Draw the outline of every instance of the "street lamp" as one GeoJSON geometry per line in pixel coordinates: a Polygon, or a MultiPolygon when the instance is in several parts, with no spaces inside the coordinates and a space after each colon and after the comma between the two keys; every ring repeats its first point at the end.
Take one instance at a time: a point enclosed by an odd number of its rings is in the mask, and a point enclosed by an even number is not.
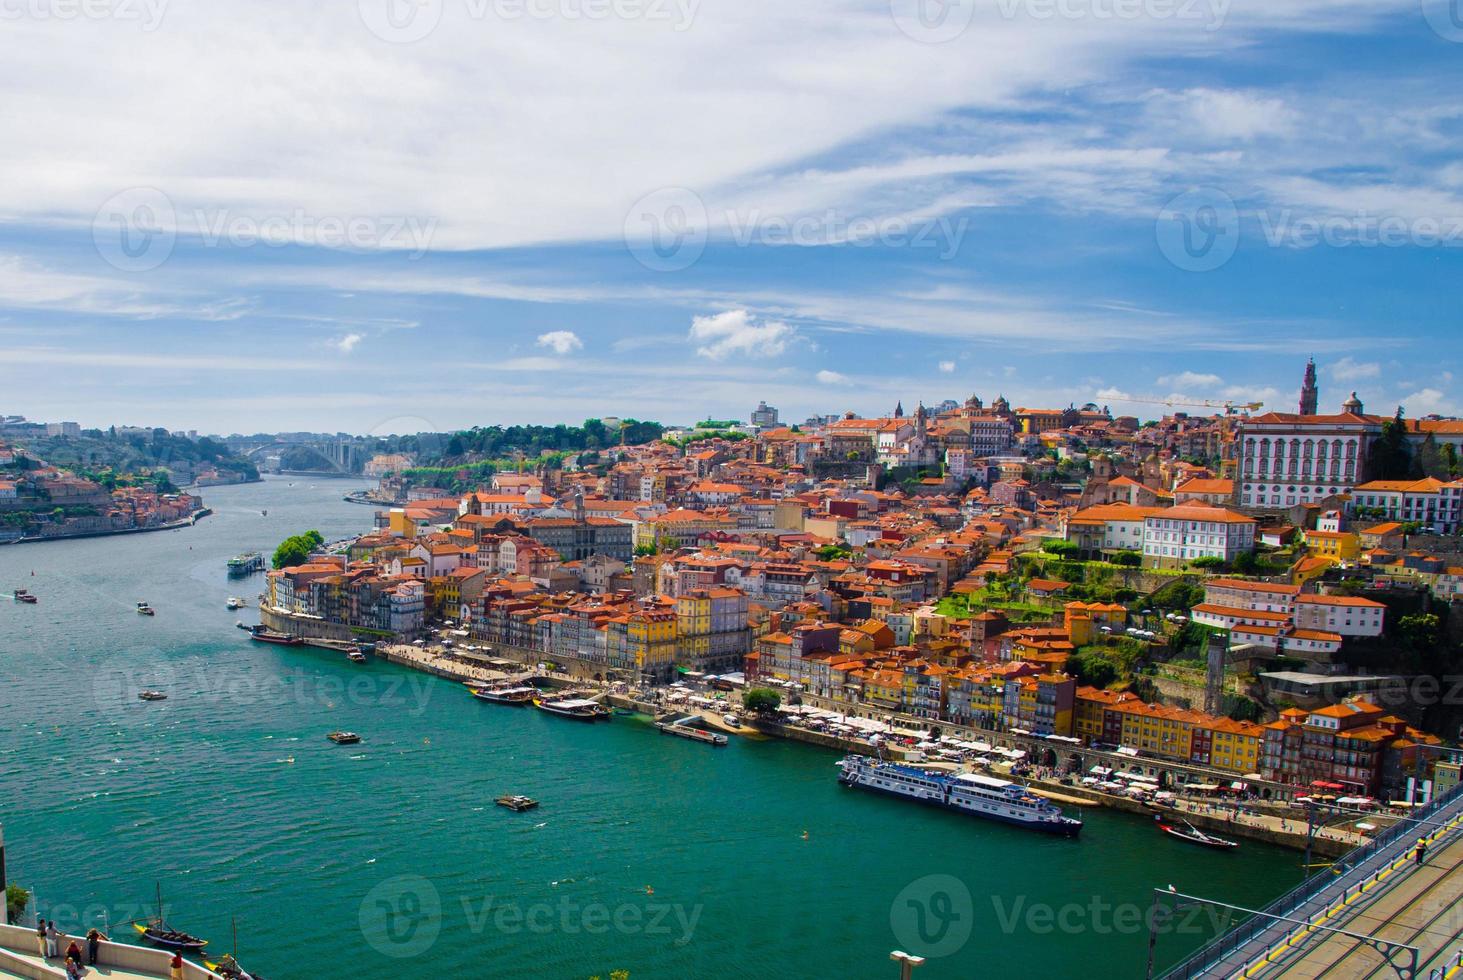
{"type": "Polygon", "coordinates": [[[913,969],[925,963],[925,958],[904,952],[900,950],[891,951],[890,959],[901,964],[901,980],[911,980],[913,969]]]}

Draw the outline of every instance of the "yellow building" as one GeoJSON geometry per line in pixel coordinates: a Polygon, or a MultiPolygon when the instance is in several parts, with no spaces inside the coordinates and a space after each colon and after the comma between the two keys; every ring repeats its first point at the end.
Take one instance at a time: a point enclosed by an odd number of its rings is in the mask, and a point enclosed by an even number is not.
{"type": "Polygon", "coordinates": [[[1320,531],[1311,530],[1305,532],[1305,545],[1310,554],[1337,564],[1358,561],[1361,552],[1359,535],[1353,532],[1320,531]]]}

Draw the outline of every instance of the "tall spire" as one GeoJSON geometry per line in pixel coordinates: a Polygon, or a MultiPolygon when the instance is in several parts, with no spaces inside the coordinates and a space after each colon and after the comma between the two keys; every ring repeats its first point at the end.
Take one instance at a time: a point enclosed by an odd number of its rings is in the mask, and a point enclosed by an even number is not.
{"type": "Polygon", "coordinates": [[[1312,357],[1308,362],[1304,376],[1303,384],[1300,395],[1299,412],[1303,415],[1317,415],[1319,396],[1315,363],[1312,357]]]}
{"type": "Polygon", "coordinates": [[[902,407],[902,400],[897,403],[894,415],[895,418],[903,418],[904,414],[904,411],[902,407]]]}

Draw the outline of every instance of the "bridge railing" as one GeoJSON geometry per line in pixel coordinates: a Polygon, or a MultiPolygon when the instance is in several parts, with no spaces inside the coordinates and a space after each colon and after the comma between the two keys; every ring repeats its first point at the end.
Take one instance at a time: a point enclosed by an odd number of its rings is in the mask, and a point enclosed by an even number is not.
{"type": "MultiPolygon", "coordinates": [[[[1318,874],[1310,877],[1260,910],[1270,915],[1305,918],[1297,913],[1323,893],[1329,891],[1337,895],[1349,895],[1352,889],[1380,875],[1377,858],[1404,837],[1410,838],[1417,833],[1417,822],[1447,811],[1463,811],[1463,786],[1459,786],[1446,795],[1411,813],[1412,819],[1404,818],[1379,833],[1366,844],[1350,852],[1331,866],[1332,874],[1318,874]]],[[[1200,948],[1160,975],[1165,980],[1174,980],[1207,977],[1211,969],[1229,960],[1241,949],[1276,927],[1273,920],[1258,916],[1252,917],[1200,948]]],[[[1264,950],[1256,949],[1257,957],[1264,950]]]]}

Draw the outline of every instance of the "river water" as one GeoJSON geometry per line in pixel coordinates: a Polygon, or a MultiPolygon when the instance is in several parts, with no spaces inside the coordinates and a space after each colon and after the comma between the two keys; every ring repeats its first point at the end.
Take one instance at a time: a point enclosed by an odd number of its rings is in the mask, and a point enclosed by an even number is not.
{"type": "MultiPolygon", "coordinates": [[[[1297,855],[1255,843],[1217,854],[1165,838],[1137,817],[1088,810],[1081,841],[1061,840],[838,787],[832,752],[798,744],[737,738],[724,750],[661,735],[637,718],[592,726],[473,701],[460,686],[377,661],[357,667],[335,654],[250,644],[223,603],[233,593],[255,601],[263,577],[229,581],[225,560],[315,527],[329,540],[367,529],[372,510],[340,499],[353,482],[290,477],[203,492],[215,514],[187,530],[0,547],[0,593],[29,587],[41,604],[0,603],[0,806],[11,878],[35,890],[43,912],[74,931],[96,925],[124,935],[127,921],[150,913],[160,885],[171,924],[212,939],[211,952],[228,951],[235,922],[243,964],[271,978],[343,975],[367,979],[509,975],[584,978],[626,969],[632,977],[894,977],[893,948],[927,955],[918,979],[1071,975],[1120,979],[1142,975],[1148,939],[1144,917],[1156,885],[1253,907],[1298,881],[1297,855]],[[516,815],[491,803],[504,792],[540,798],[540,809],[516,815]],[[363,744],[340,748],[324,737],[335,728],[361,732],[363,744]],[[169,701],[145,703],[135,697],[145,687],[168,691],[169,701]],[[142,599],[157,607],[154,619],[134,613],[142,599]]],[[[1157,958],[1166,963],[1213,934],[1213,919],[1193,913],[1163,926],[1157,958]]]]}

